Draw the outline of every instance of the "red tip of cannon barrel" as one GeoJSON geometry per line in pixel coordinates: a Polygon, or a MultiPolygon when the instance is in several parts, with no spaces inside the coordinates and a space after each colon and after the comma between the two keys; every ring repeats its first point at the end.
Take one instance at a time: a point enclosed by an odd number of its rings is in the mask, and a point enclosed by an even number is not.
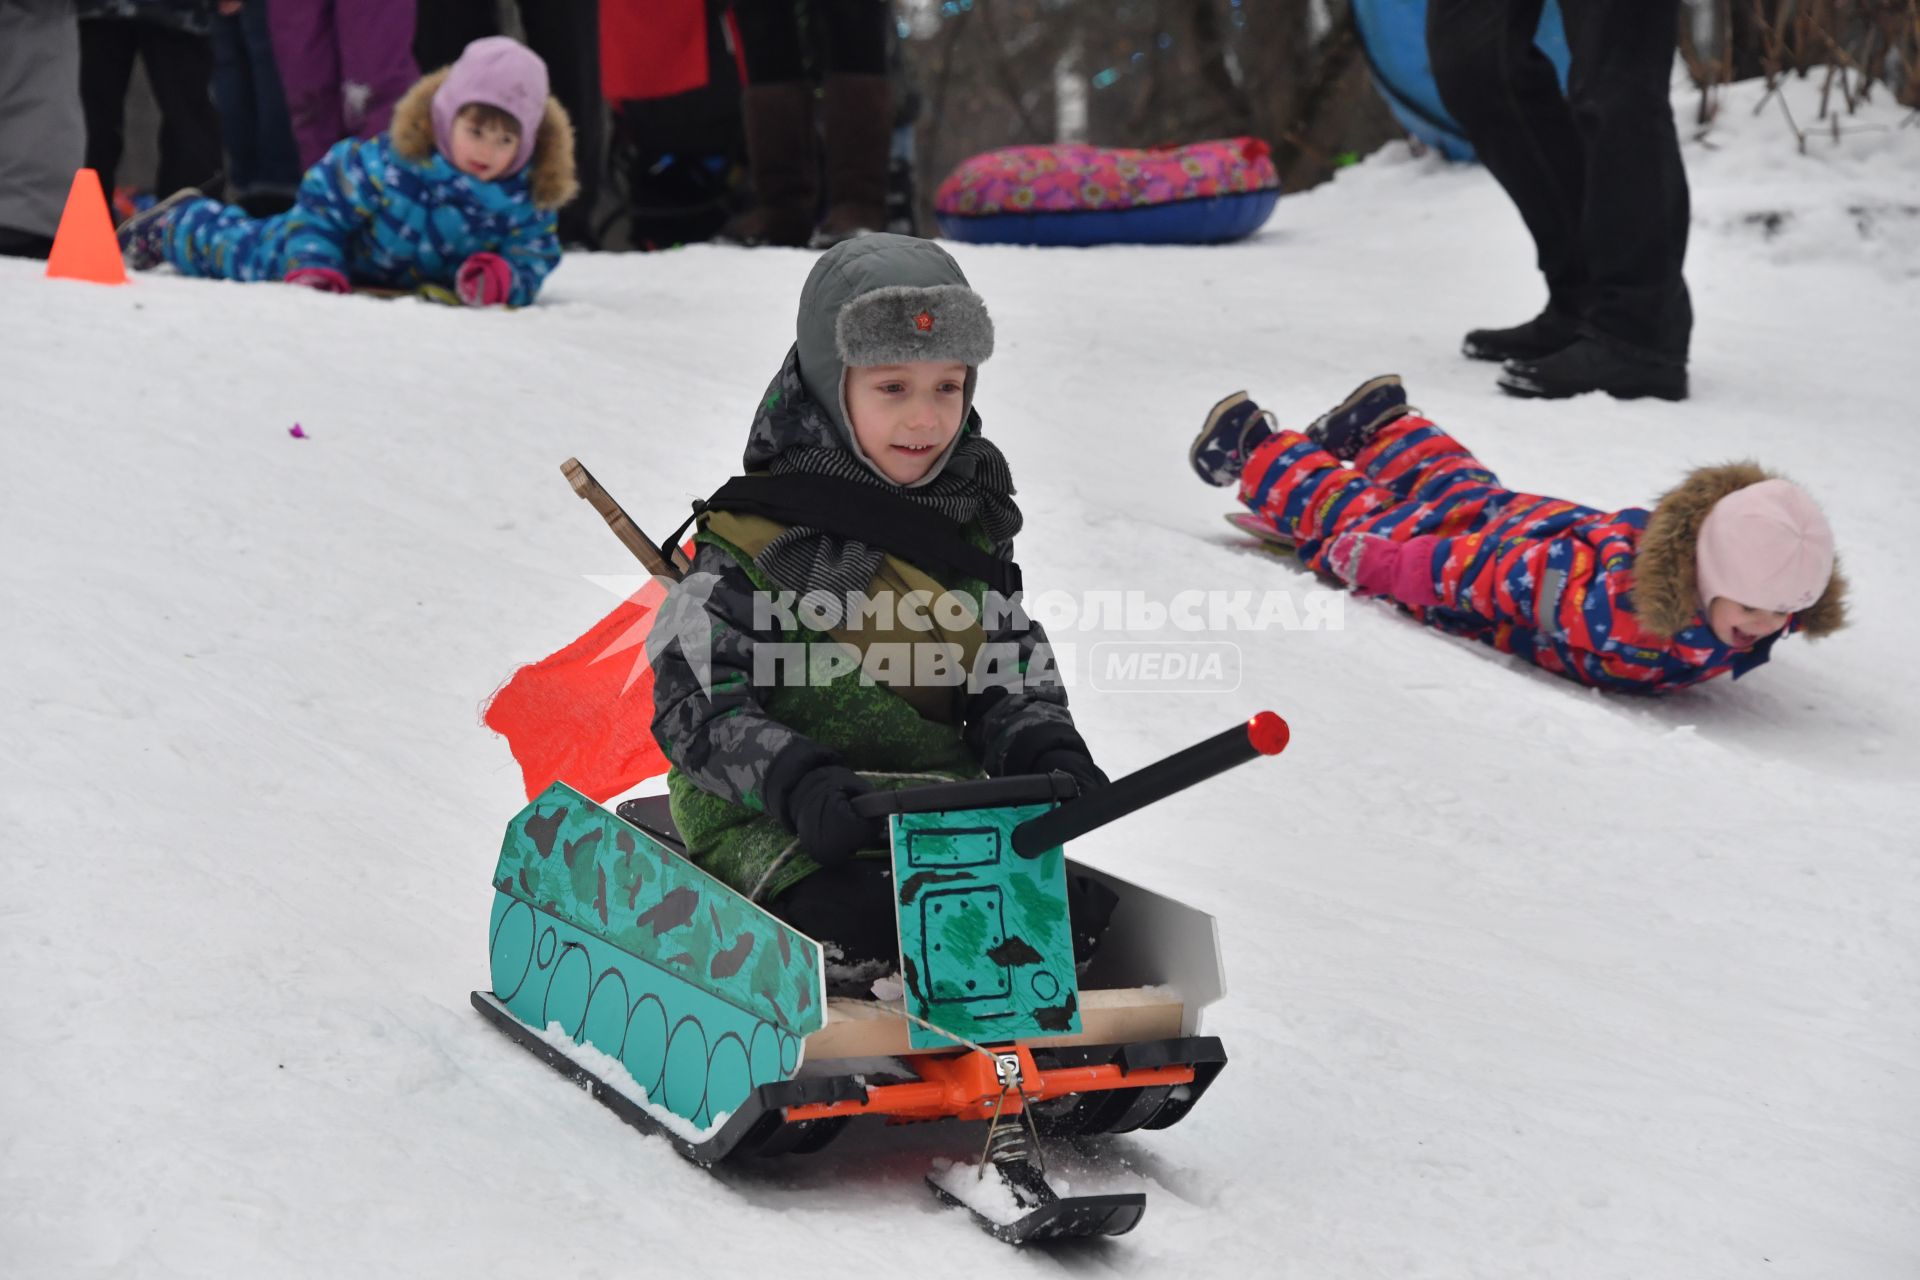
{"type": "Polygon", "coordinates": [[[1286,720],[1271,711],[1263,711],[1251,718],[1246,726],[1249,743],[1262,755],[1277,755],[1285,749],[1290,740],[1290,730],[1286,720]]]}

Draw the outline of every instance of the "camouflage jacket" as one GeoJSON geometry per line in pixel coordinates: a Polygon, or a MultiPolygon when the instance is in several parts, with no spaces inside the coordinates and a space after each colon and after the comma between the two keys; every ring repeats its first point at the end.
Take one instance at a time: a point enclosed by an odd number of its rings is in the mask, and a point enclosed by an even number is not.
{"type": "MultiPolygon", "coordinates": [[[[1020,615],[993,619],[984,641],[1018,657],[1019,680],[966,692],[957,725],[922,717],[902,696],[864,679],[858,669],[795,684],[792,667],[761,662],[756,682],[756,648],[771,644],[819,645],[828,638],[798,622],[789,628],[778,618],[755,619],[755,596],[774,587],[738,550],[704,533],[689,574],[669,592],[647,643],[654,676],[654,737],[673,765],[668,779],[675,821],[695,861],[743,892],[767,901],[818,868],[793,845],[786,805],[795,783],[811,769],[837,764],[862,772],[959,777],[1027,772],[1040,753],[1063,746],[1086,750],[1071,720],[1064,688],[1045,651],[1046,637],[1041,625],[1020,615]]],[[[881,778],[875,785],[906,785],[914,778],[881,778]]]]}

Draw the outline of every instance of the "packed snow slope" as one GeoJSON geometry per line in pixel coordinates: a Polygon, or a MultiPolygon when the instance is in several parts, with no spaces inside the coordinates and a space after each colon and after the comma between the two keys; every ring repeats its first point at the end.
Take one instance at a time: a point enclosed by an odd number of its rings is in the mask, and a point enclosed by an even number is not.
{"type": "MultiPolygon", "coordinates": [[[[935,1155],[964,1157],[978,1130],[853,1136],[818,1156],[710,1176],[628,1129],[482,1023],[466,1002],[487,980],[488,879],[521,778],[477,712],[515,665],[559,648],[615,603],[594,575],[631,575],[632,562],[556,470],[576,454],[656,532],[736,468],[750,412],[785,350],[810,254],[718,248],[568,259],[534,310],[495,314],[150,275],[120,289],[44,280],[33,263],[0,260],[0,759],[0,974],[0,1269],[10,1277],[948,1275],[1909,1279],[1920,1271],[1920,877],[1916,877],[1920,477],[1913,385],[1920,316],[1920,124],[1877,106],[1797,150],[1778,109],[1745,87],[1687,157],[1693,184],[1694,398],[1685,404],[1511,401],[1456,350],[1464,329],[1524,319],[1541,301],[1522,224],[1486,174],[1392,148],[1280,209],[1253,241],[1219,249],[955,250],[999,325],[979,404],[1019,479],[1027,581],[1042,591],[1280,591],[1322,626],[1214,636],[1241,646],[1239,688],[1179,695],[1074,688],[1074,710],[1107,769],[1124,772],[1268,706],[1292,721],[1293,747],[1085,839],[1076,854],[1218,915],[1231,992],[1208,1018],[1233,1062],[1185,1124],[1113,1143],[1093,1176],[1150,1192],[1150,1213],[1132,1236],[1070,1253],[1014,1253],[935,1205],[919,1181],[935,1155]],[[1377,602],[1311,615],[1312,577],[1238,538],[1183,456],[1206,408],[1239,386],[1297,425],[1384,370],[1517,487],[1610,506],[1647,502],[1693,465],[1752,455],[1809,485],[1829,510],[1853,585],[1853,627],[1823,644],[1788,638],[1762,671],[1658,702],[1597,695],[1424,630],[1377,602]]],[[[1813,86],[1793,86],[1796,118],[1814,118],[1813,86]]]]}

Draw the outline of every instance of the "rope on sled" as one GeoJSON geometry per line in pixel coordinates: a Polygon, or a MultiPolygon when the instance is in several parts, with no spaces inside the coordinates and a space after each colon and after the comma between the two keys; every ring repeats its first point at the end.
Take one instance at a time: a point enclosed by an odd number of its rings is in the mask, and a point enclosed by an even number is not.
{"type": "Polygon", "coordinates": [[[1032,1114],[1032,1101],[1027,1094],[1016,1063],[1011,1076],[1002,1068],[1003,1056],[950,1030],[938,1026],[900,1007],[882,1003],[882,1009],[984,1056],[992,1062],[1001,1085],[976,1171],[976,1180],[982,1180],[989,1164],[997,1165],[1030,1162],[1043,1175],[1046,1167],[1039,1133],[1032,1114]],[[1020,1122],[1010,1130],[1001,1129],[1009,1093],[1017,1093],[1021,1101],[1020,1122]]]}
{"type": "Polygon", "coordinates": [[[897,1009],[890,1003],[879,1003],[877,1007],[890,1014],[901,1017],[927,1030],[952,1040],[957,1044],[981,1054],[998,1064],[999,1056],[983,1046],[947,1029],[938,1026],[906,1010],[903,1005],[897,1009]]]}
{"type": "MultiPolygon", "coordinates": [[[[977,1177],[982,1177],[988,1164],[1040,1155],[1039,1136],[1030,1112],[1030,1103],[1016,1067],[1011,1077],[1003,1070],[1002,1056],[980,1044],[908,1011],[903,1002],[899,1007],[880,1002],[879,1008],[987,1058],[992,1063],[1002,1086],[989,1127],[977,1177]],[[1017,1127],[1011,1140],[1004,1137],[996,1144],[1009,1092],[1017,1093],[1023,1104],[1020,1114],[1025,1125],[1025,1135],[1017,1127]],[[1020,1136],[1031,1137],[1032,1147],[1021,1141],[1020,1136]]],[[[748,900],[758,903],[765,888],[798,849],[799,841],[797,837],[786,845],[753,886],[748,900]]],[[[874,771],[858,771],[861,777],[874,780],[940,783],[952,781],[951,776],[926,773],[897,773],[874,771]]]]}

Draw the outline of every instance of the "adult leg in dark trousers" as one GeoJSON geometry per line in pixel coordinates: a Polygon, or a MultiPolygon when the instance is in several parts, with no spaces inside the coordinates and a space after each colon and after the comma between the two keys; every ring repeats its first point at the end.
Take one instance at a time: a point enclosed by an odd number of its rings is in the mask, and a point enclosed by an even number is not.
{"type": "Polygon", "coordinates": [[[415,31],[412,48],[416,63],[425,74],[452,64],[470,41],[501,34],[496,7],[491,3],[477,3],[473,0],[418,0],[415,31]]]}
{"type": "Polygon", "coordinates": [[[819,196],[813,85],[807,77],[795,0],[737,0],[731,11],[744,55],[748,82],[742,93],[742,115],[754,205],[729,220],[719,233],[720,238],[747,245],[804,246],[815,229],[819,196]]]}
{"type": "Polygon", "coordinates": [[[161,115],[156,193],[163,198],[186,187],[218,192],[224,180],[224,159],[218,113],[212,99],[213,50],[210,38],[155,24],[141,23],[141,59],[161,115]]]}
{"type": "Polygon", "coordinates": [[[161,114],[160,157],[155,193],[162,198],[185,187],[217,191],[223,179],[222,141],[218,117],[211,95],[213,56],[211,39],[148,21],[121,19],[89,19],[81,22],[81,94],[88,127],[87,162],[110,188],[123,148],[125,98],[136,54],[141,59],[161,114]]]}
{"type": "Polygon", "coordinates": [[[757,203],[723,228],[722,237],[747,244],[828,246],[865,231],[885,230],[892,98],[886,74],[886,40],[891,11],[884,0],[815,0],[807,6],[808,32],[821,44],[826,210],[815,232],[820,164],[815,158],[814,99],[794,0],[736,0],[732,11],[743,48],[749,82],[742,99],[750,173],[757,203]]]}
{"type": "Polygon", "coordinates": [[[822,97],[827,207],[811,244],[822,249],[866,231],[885,231],[893,103],[886,65],[887,36],[893,13],[885,0],[815,0],[814,10],[823,20],[827,45],[822,97]]]}
{"type": "Polygon", "coordinates": [[[110,194],[113,188],[116,170],[124,148],[125,99],[139,50],[139,34],[133,21],[99,18],[80,21],[80,94],[86,122],[85,166],[95,171],[110,194]]]}
{"type": "Polygon", "coordinates": [[[530,47],[547,63],[552,93],[567,111],[575,133],[576,174],[580,192],[559,214],[559,234],[564,245],[597,248],[599,243],[593,221],[600,194],[601,174],[607,157],[605,111],[600,89],[598,0],[520,0],[519,9],[530,47]]]}
{"type": "Polygon", "coordinates": [[[254,217],[264,218],[284,211],[292,205],[302,176],[283,89],[274,60],[264,4],[248,3],[236,14],[216,17],[211,35],[214,58],[213,92],[225,140],[232,200],[254,217]]]}
{"type": "Polygon", "coordinates": [[[1681,271],[1687,238],[1688,192],[1668,95],[1679,0],[1560,0],[1572,57],[1567,94],[1561,95],[1550,63],[1532,44],[1543,0],[1434,0],[1429,9],[1428,46],[1441,98],[1468,134],[1486,167],[1513,200],[1536,243],[1539,267],[1548,285],[1548,305],[1536,319],[1507,330],[1477,330],[1467,336],[1467,355],[1510,361],[1500,384],[1514,395],[1561,396],[1602,389],[1617,395],[1684,398],[1692,310],[1681,271]]]}

